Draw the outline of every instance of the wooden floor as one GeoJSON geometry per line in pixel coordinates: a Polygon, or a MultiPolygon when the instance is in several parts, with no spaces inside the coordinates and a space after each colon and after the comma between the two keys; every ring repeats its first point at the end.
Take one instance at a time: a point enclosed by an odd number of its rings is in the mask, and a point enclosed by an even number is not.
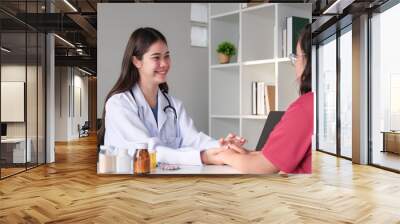
{"type": "Polygon", "coordinates": [[[38,164],[30,164],[28,163],[26,168],[24,164],[18,164],[18,167],[14,167],[8,168],[10,167],[5,168],[1,168],[1,178],[4,178],[27,170],[28,169],[32,169],[38,166],[36,165],[38,164]]]}
{"type": "Polygon", "coordinates": [[[96,176],[96,143],[94,138],[85,138],[84,140],[63,144],[57,144],[56,153],[56,163],[40,167],[0,181],[0,223],[178,223],[386,223],[400,223],[400,175],[368,166],[351,165],[351,162],[318,152],[313,154],[313,175],[296,175],[285,177],[276,175],[270,176],[233,176],[203,177],[196,176],[188,177],[164,177],[96,176]]]}
{"type": "Polygon", "coordinates": [[[1,176],[2,178],[5,177],[21,172],[26,170],[26,168],[24,167],[22,168],[1,168],[1,176]]]}

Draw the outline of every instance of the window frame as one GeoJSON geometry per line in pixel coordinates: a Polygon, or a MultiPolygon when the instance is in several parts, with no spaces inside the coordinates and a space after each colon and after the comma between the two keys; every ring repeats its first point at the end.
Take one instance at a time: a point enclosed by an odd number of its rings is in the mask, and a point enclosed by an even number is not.
{"type": "Polygon", "coordinates": [[[341,92],[340,87],[341,78],[340,55],[340,37],[346,33],[352,31],[351,27],[353,23],[350,23],[345,26],[341,28],[336,30],[336,32],[323,39],[319,40],[316,44],[316,78],[316,116],[316,151],[322,152],[328,154],[351,161],[352,158],[342,155],[341,150],[341,119],[340,114],[341,110],[340,105],[341,102],[340,97],[341,92]],[[319,57],[319,48],[322,43],[326,43],[331,41],[336,41],[336,61],[335,59],[336,67],[336,152],[332,153],[320,148],[319,137],[319,113],[320,109],[319,104],[319,96],[318,92],[320,87],[319,86],[319,65],[318,61],[319,57]]]}
{"type": "Polygon", "coordinates": [[[368,29],[367,33],[368,45],[368,52],[367,56],[368,64],[367,75],[368,89],[367,104],[368,109],[367,113],[368,125],[367,123],[368,131],[367,129],[368,135],[368,151],[367,155],[368,165],[385,170],[397,173],[400,173],[400,170],[399,170],[378,164],[373,163],[373,150],[372,115],[372,90],[373,92],[372,83],[372,19],[374,16],[374,14],[379,14],[383,13],[388,10],[400,3],[400,0],[388,0],[388,1],[376,8],[372,10],[368,11],[368,29]]]}

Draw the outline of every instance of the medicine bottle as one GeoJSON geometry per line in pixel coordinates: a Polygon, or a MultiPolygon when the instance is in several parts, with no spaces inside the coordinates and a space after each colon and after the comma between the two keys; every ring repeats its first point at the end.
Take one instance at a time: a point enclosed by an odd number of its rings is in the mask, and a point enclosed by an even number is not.
{"type": "Polygon", "coordinates": [[[157,163],[156,150],[154,149],[149,149],[150,161],[151,166],[150,164],[151,169],[155,169],[157,167],[157,163]]]}
{"type": "Polygon", "coordinates": [[[134,159],[134,174],[141,175],[150,173],[150,158],[148,150],[148,146],[147,143],[140,143],[142,144],[137,144],[137,148],[135,152],[134,159]]]}

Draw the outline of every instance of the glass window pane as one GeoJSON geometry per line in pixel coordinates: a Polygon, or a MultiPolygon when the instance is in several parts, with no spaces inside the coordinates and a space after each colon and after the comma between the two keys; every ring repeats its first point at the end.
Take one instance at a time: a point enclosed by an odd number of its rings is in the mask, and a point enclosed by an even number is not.
{"type": "Polygon", "coordinates": [[[37,93],[37,82],[38,78],[37,77],[38,69],[37,65],[38,61],[38,52],[37,45],[38,37],[36,32],[28,32],[27,35],[27,79],[26,83],[27,89],[26,99],[27,103],[27,141],[29,145],[28,150],[30,147],[30,153],[28,153],[29,158],[27,164],[28,168],[33,167],[37,165],[37,134],[38,130],[37,119],[38,114],[37,112],[38,108],[37,93]]]}
{"type": "Polygon", "coordinates": [[[38,84],[38,145],[37,143],[38,151],[38,164],[42,164],[45,163],[45,80],[46,82],[45,75],[45,59],[46,61],[45,42],[46,44],[45,34],[39,32],[38,39],[39,37],[38,46],[38,78],[37,76],[38,84]]]}
{"type": "Polygon", "coordinates": [[[332,153],[336,153],[336,37],[334,36],[319,46],[318,51],[318,120],[318,149],[332,153]]]}
{"type": "Polygon", "coordinates": [[[341,155],[350,158],[352,157],[352,37],[351,26],[348,28],[346,28],[340,38],[340,112],[341,130],[341,145],[340,149],[341,151],[341,155]]]}
{"type": "MultiPolygon", "coordinates": [[[[36,30],[28,29],[27,32],[27,96],[27,109],[27,141],[29,145],[30,149],[29,158],[27,163],[27,167],[29,168],[37,166],[38,162],[38,58],[38,34],[36,30]]],[[[38,17],[30,15],[29,14],[37,13],[39,10],[39,6],[37,1],[33,1],[31,2],[27,2],[27,6],[26,11],[30,17],[27,18],[34,24],[38,22],[37,19],[38,17]]]]}
{"type": "MultiPolygon", "coordinates": [[[[0,31],[1,57],[0,66],[1,64],[1,107],[2,138],[0,148],[0,179],[16,173],[45,162],[45,67],[45,35],[37,32],[34,28],[26,26],[23,22],[16,20],[1,12],[0,13],[1,27],[0,31]]],[[[0,7],[4,7],[9,9],[17,15],[22,17],[24,13],[43,13],[45,9],[45,0],[39,1],[1,1],[0,7]]]]}
{"type": "Polygon", "coordinates": [[[26,131],[25,108],[26,74],[26,32],[21,32],[19,33],[1,33],[1,46],[3,50],[1,50],[1,107],[1,122],[5,130],[2,134],[1,145],[1,154],[2,178],[25,170],[26,157],[30,157],[26,150],[26,131]]]}
{"type": "Polygon", "coordinates": [[[371,55],[372,63],[371,86],[372,90],[371,105],[371,110],[372,155],[372,163],[393,169],[400,170],[400,114],[399,107],[400,85],[400,70],[398,56],[400,49],[400,33],[393,27],[398,27],[398,21],[400,21],[400,4],[397,5],[380,14],[374,15],[371,20],[372,37],[371,38],[372,44],[371,55]]]}

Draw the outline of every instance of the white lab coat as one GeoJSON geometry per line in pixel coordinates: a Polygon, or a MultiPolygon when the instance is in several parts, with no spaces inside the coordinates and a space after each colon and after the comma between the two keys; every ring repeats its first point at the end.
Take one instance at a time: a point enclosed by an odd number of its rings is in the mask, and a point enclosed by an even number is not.
{"type": "MultiPolygon", "coordinates": [[[[113,146],[119,148],[135,148],[135,144],[140,143],[148,143],[148,149],[156,149],[157,153],[157,162],[163,162],[172,164],[193,165],[202,165],[199,151],[219,146],[218,142],[202,132],[198,132],[195,127],[191,118],[189,117],[180,101],[168,95],[172,106],[176,109],[177,115],[177,126],[178,136],[177,138],[174,130],[170,130],[172,126],[166,124],[171,124],[171,119],[166,118],[172,114],[166,114],[163,110],[169,103],[159,89],[158,94],[158,126],[151,109],[138,85],[134,85],[133,92],[136,102],[129,91],[113,95],[106,103],[105,108],[106,112],[105,119],[105,132],[104,145],[113,146]]],[[[167,113],[172,113],[171,110],[167,113]]]]}

